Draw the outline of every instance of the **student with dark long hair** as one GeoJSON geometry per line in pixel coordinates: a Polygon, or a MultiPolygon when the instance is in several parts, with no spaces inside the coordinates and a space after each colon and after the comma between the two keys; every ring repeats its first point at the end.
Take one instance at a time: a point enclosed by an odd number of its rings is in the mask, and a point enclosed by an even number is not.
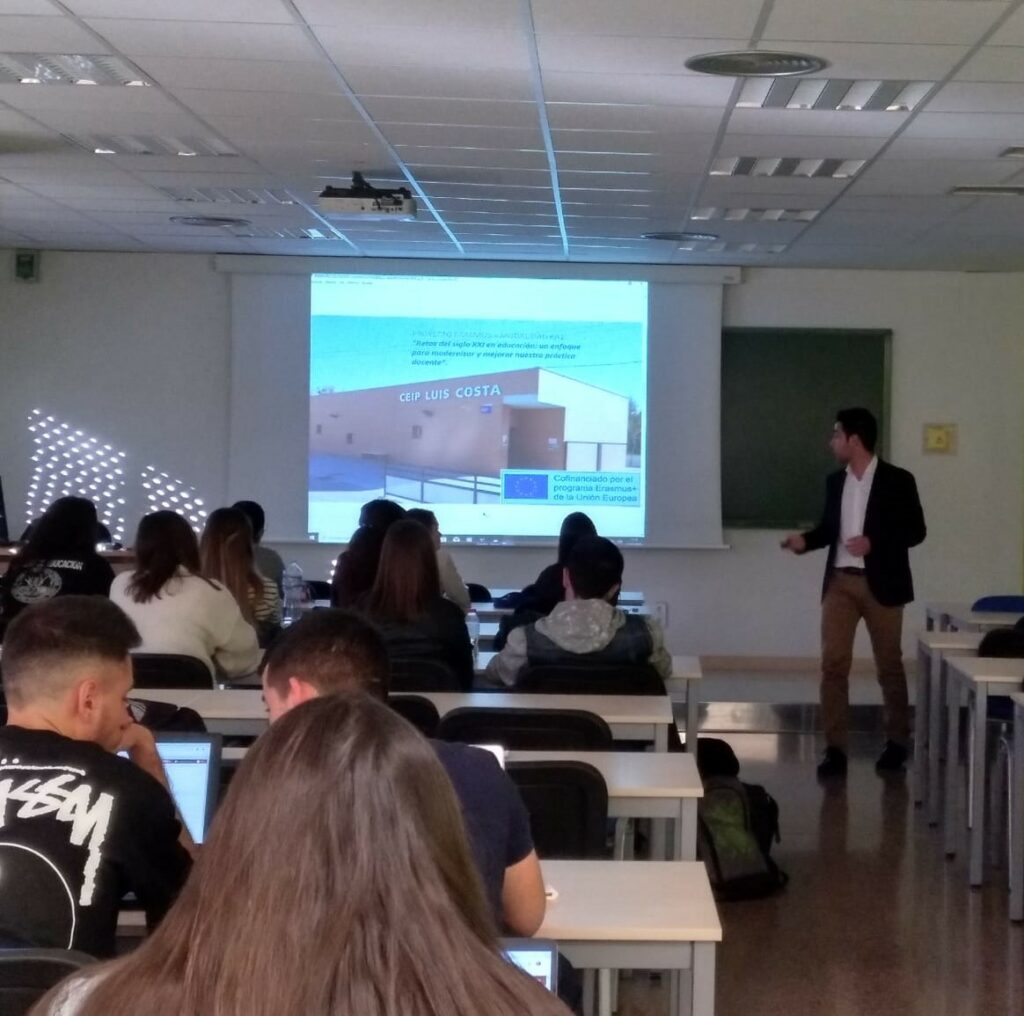
{"type": "Polygon", "coordinates": [[[109,596],[131,619],[141,635],[143,652],[183,654],[199,658],[214,672],[229,680],[253,673],[260,662],[256,631],[243,617],[235,598],[225,586],[202,575],[198,542],[195,533],[183,517],[172,511],[163,510],[144,516],[138,526],[134,547],[136,562],[135,571],[122,573],[115,579],[109,596]]]}
{"type": "Polygon", "coordinates": [[[457,800],[434,750],[412,727],[381,703],[364,696],[333,696],[308,701],[283,716],[259,739],[241,764],[188,883],[157,931],[134,952],[103,967],[87,969],[55,989],[32,1011],[34,1016],[130,1016],[137,1013],[278,1016],[562,1016],[568,1012],[555,997],[500,956],[490,915],[469,851],[457,800]]]}
{"type": "Polygon", "coordinates": [[[94,503],[86,498],[67,496],[55,500],[33,527],[29,539],[11,563],[0,584],[0,613],[5,621],[9,621],[28,605],[62,595],[108,595],[114,575],[111,565],[96,552],[98,520],[94,503]]]}
{"type": "Polygon", "coordinates": [[[392,659],[430,659],[445,663],[454,673],[464,688],[471,687],[473,679],[473,656],[462,609],[441,596],[436,554],[430,534],[421,523],[403,519],[390,526],[384,539],[376,578],[372,588],[361,604],[362,611],[380,628],[392,659]]]}
{"type": "Polygon", "coordinates": [[[564,518],[560,530],[556,562],[544,568],[533,584],[523,589],[519,608],[536,611],[540,615],[546,615],[565,599],[565,592],[563,582],[563,571],[567,564],[571,551],[580,537],[597,535],[596,527],[588,515],[582,512],[572,512],[564,518]]]}
{"type": "Polygon", "coordinates": [[[221,583],[233,594],[245,620],[255,627],[262,645],[266,645],[279,630],[282,616],[281,597],[274,582],[257,571],[255,563],[252,525],[244,512],[236,508],[220,508],[210,514],[200,541],[200,562],[203,576],[221,583]]]}
{"type": "Polygon", "coordinates": [[[371,589],[375,580],[384,538],[390,526],[405,517],[405,510],[397,503],[381,498],[364,503],[361,508],[358,527],[351,538],[346,549],[337,559],[331,585],[331,606],[349,608],[357,604],[371,589]]]}

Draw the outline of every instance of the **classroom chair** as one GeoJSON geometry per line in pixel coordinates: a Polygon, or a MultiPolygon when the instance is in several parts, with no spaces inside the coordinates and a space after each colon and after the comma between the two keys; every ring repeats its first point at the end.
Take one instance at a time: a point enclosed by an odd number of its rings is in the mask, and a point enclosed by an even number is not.
{"type": "Polygon", "coordinates": [[[578,662],[529,666],[522,671],[516,681],[516,692],[563,694],[622,695],[666,695],[666,690],[663,678],[649,665],[612,665],[588,663],[582,660],[578,662]]]}
{"type": "Polygon", "coordinates": [[[34,948],[0,949],[0,1016],[24,1016],[49,989],[74,972],[97,961],[83,953],[69,950],[34,948]]]}
{"type": "Polygon", "coordinates": [[[391,679],[390,686],[392,692],[459,692],[464,690],[457,676],[445,663],[430,659],[405,658],[391,660],[391,679]]]}
{"type": "Polygon", "coordinates": [[[178,654],[146,653],[133,653],[131,657],[133,666],[135,689],[213,689],[214,680],[209,669],[203,661],[191,656],[178,654]]]}
{"type": "Polygon", "coordinates": [[[426,737],[434,737],[440,721],[438,710],[430,700],[418,695],[399,695],[389,697],[388,704],[391,708],[405,719],[426,737]]]}
{"type": "Polygon", "coordinates": [[[442,740],[474,744],[500,744],[508,750],[613,751],[612,733],[608,725],[600,716],[581,710],[500,708],[496,709],[466,707],[452,710],[441,721],[437,728],[437,737],[442,740]]]}

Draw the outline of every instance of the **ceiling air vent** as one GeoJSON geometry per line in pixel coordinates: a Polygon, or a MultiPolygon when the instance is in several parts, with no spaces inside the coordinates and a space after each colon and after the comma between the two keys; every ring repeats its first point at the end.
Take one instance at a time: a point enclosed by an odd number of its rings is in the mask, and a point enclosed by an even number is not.
{"type": "Polygon", "coordinates": [[[803,75],[820,71],[829,64],[825,59],[806,54],[749,50],[722,52],[698,55],[685,61],[685,67],[695,72],[722,76],[745,77],[783,77],[803,75]]]}

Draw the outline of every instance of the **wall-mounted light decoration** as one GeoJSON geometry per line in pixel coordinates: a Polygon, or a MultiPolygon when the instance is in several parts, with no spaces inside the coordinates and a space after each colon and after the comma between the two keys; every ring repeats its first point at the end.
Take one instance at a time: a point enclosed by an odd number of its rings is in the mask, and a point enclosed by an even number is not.
{"type": "Polygon", "coordinates": [[[62,496],[73,495],[89,498],[96,506],[98,518],[110,531],[115,542],[123,542],[125,531],[125,452],[115,449],[100,438],[86,434],[65,421],[60,421],[37,408],[28,413],[28,426],[34,446],[32,457],[33,472],[26,501],[26,521],[30,522],[39,517],[52,501],[62,496]]]}
{"type": "Polygon", "coordinates": [[[169,510],[177,512],[187,519],[197,533],[201,532],[207,517],[204,501],[198,497],[196,488],[187,485],[181,480],[172,478],[165,472],[159,471],[156,466],[148,465],[142,471],[142,486],[145,492],[148,510],[169,510]]]}

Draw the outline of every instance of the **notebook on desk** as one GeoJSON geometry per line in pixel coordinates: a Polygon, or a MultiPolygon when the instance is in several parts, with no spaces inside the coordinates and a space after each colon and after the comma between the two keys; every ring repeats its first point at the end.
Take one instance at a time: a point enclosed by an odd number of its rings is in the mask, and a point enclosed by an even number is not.
{"type": "MultiPolygon", "coordinates": [[[[200,845],[204,840],[216,806],[220,779],[221,751],[221,738],[218,734],[154,732],[157,749],[163,763],[179,814],[194,842],[200,845]]],[[[127,752],[119,752],[122,756],[127,757],[127,752]]]]}
{"type": "Polygon", "coordinates": [[[552,992],[557,991],[558,951],[555,942],[551,940],[523,938],[502,938],[500,946],[505,957],[552,992]]]}

